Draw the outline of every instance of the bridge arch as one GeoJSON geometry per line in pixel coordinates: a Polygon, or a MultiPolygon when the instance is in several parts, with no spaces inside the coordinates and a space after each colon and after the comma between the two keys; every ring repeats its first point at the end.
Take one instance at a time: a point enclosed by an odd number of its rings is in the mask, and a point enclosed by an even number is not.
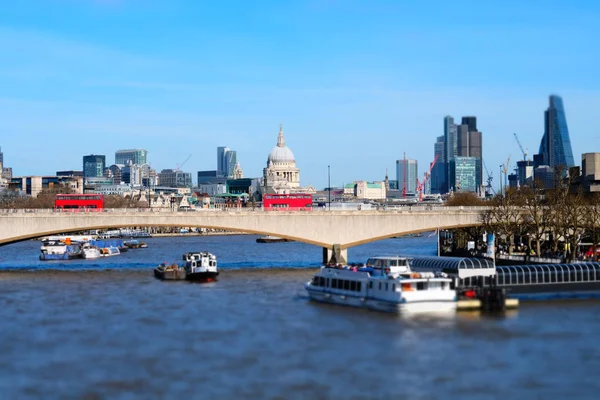
{"type": "Polygon", "coordinates": [[[106,212],[84,212],[80,213],[58,212],[51,210],[34,210],[34,212],[22,212],[0,213],[0,244],[4,244],[54,234],[86,230],[131,227],[198,227],[264,235],[271,235],[322,247],[327,254],[324,259],[336,253],[344,259],[347,248],[404,234],[452,228],[472,226],[481,224],[482,207],[438,207],[417,209],[384,211],[326,211],[280,212],[241,209],[220,211],[204,210],[191,212],[132,210],[106,210],[106,212]]]}

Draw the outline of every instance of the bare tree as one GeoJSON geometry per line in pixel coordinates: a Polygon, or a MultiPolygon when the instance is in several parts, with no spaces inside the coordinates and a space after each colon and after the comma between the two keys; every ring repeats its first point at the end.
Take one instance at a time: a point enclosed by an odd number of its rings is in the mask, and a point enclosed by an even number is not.
{"type": "Polygon", "coordinates": [[[523,201],[524,225],[527,225],[529,229],[528,234],[531,240],[535,241],[536,250],[535,252],[538,257],[541,256],[541,247],[546,235],[550,220],[550,209],[542,203],[542,193],[539,189],[528,187],[522,187],[520,190],[523,201]]]}
{"type": "Polygon", "coordinates": [[[490,231],[500,235],[504,235],[508,241],[509,253],[512,253],[514,246],[514,235],[522,235],[525,221],[525,215],[522,211],[522,198],[516,189],[509,187],[503,195],[498,195],[492,200],[490,204],[492,208],[489,213],[482,214],[482,219],[490,231]]]}
{"type": "Polygon", "coordinates": [[[592,193],[588,200],[587,206],[585,207],[586,211],[584,222],[584,227],[586,232],[590,237],[592,241],[593,258],[594,262],[598,260],[597,253],[597,249],[599,245],[600,241],[600,193],[592,193]]]}

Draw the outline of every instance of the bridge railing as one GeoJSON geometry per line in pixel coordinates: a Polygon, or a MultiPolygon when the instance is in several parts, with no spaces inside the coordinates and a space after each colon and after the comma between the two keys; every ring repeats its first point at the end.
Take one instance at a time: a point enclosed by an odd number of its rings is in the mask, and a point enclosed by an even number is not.
{"type": "Polygon", "coordinates": [[[407,206],[390,208],[381,206],[378,208],[361,208],[329,209],[321,207],[296,209],[289,208],[281,209],[268,209],[248,207],[215,208],[181,209],[161,208],[157,207],[151,208],[116,208],[94,209],[74,209],[70,210],[54,209],[0,209],[0,216],[4,215],[19,214],[49,214],[58,215],[63,214],[67,215],[71,214],[93,214],[116,213],[176,213],[180,214],[193,213],[262,213],[266,214],[301,213],[309,214],[312,213],[348,213],[365,212],[388,213],[425,212],[451,212],[455,211],[476,212],[486,211],[489,207],[475,206],[461,206],[453,207],[424,205],[422,206],[407,206]]]}

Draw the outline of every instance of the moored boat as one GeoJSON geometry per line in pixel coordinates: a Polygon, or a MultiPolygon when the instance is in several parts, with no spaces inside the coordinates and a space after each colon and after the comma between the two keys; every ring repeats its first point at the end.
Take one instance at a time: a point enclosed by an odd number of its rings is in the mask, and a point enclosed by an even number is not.
{"type": "Polygon", "coordinates": [[[289,242],[292,240],[288,239],[274,236],[267,235],[269,236],[260,237],[256,239],[257,244],[258,243],[270,243],[285,242],[289,242]]]}
{"type": "Polygon", "coordinates": [[[88,243],[86,243],[82,246],[81,250],[82,254],[82,258],[87,259],[96,259],[101,257],[101,253],[99,248],[88,243]]]}
{"type": "Polygon", "coordinates": [[[140,241],[136,239],[132,239],[130,240],[125,240],[123,243],[125,247],[132,249],[142,248],[146,248],[149,246],[144,242],[140,241]]]}
{"type": "Polygon", "coordinates": [[[369,259],[366,267],[357,268],[324,266],[316,273],[312,280],[306,283],[305,287],[311,299],[324,302],[398,313],[445,313],[457,311],[457,293],[452,279],[442,272],[412,272],[407,257],[375,257],[369,259]]]}
{"type": "Polygon", "coordinates": [[[165,262],[154,269],[154,275],[157,279],[166,280],[186,280],[186,272],[184,268],[179,266],[176,264],[169,264],[165,262]]]}
{"type": "Polygon", "coordinates": [[[40,260],[66,260],[78,258],[81,258],[82,253],[81,249],[81,245],[78,243],[71,244],[69,240],[69,243],[59,240],[43,240],[40,249],[41,254],[39,255],[40,260]]]}
{"type": "Polygon", "coordinates": [[[115,247],[111,246],[109,247],[105,247],[100,249],[101,256],[104,257],[119,255],[120,253],[120,251],[118,247],[115,247]]]}
{"type": "Polygon", "coordinates": [[[217,269],[217,263],[216,256],[206,251],[204,252],[188,252],[183,255],[183,259],[185,262],[186,280],[204,282],[210,282],[216,280],[219,273],[217,269]]]}

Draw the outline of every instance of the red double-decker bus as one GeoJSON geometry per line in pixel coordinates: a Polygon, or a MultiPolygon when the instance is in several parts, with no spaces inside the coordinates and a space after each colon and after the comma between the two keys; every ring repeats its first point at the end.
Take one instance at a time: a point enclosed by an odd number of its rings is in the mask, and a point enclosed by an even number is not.
{"type": "Polygon", "coordinates": [[[79,209],[93,209],[100,210],[104,208],[104,198],[102,194],[57,194],[55,201],[55,208],[58,209],[72,210],[79,209]]]}
{"type": "Polygon", "coordinates": [[[265,194],[263,197],[263,207],[267,210],[312,210],[312,200],[313,202],[312,194],[300,193],[295,194],[265,194]]]}

